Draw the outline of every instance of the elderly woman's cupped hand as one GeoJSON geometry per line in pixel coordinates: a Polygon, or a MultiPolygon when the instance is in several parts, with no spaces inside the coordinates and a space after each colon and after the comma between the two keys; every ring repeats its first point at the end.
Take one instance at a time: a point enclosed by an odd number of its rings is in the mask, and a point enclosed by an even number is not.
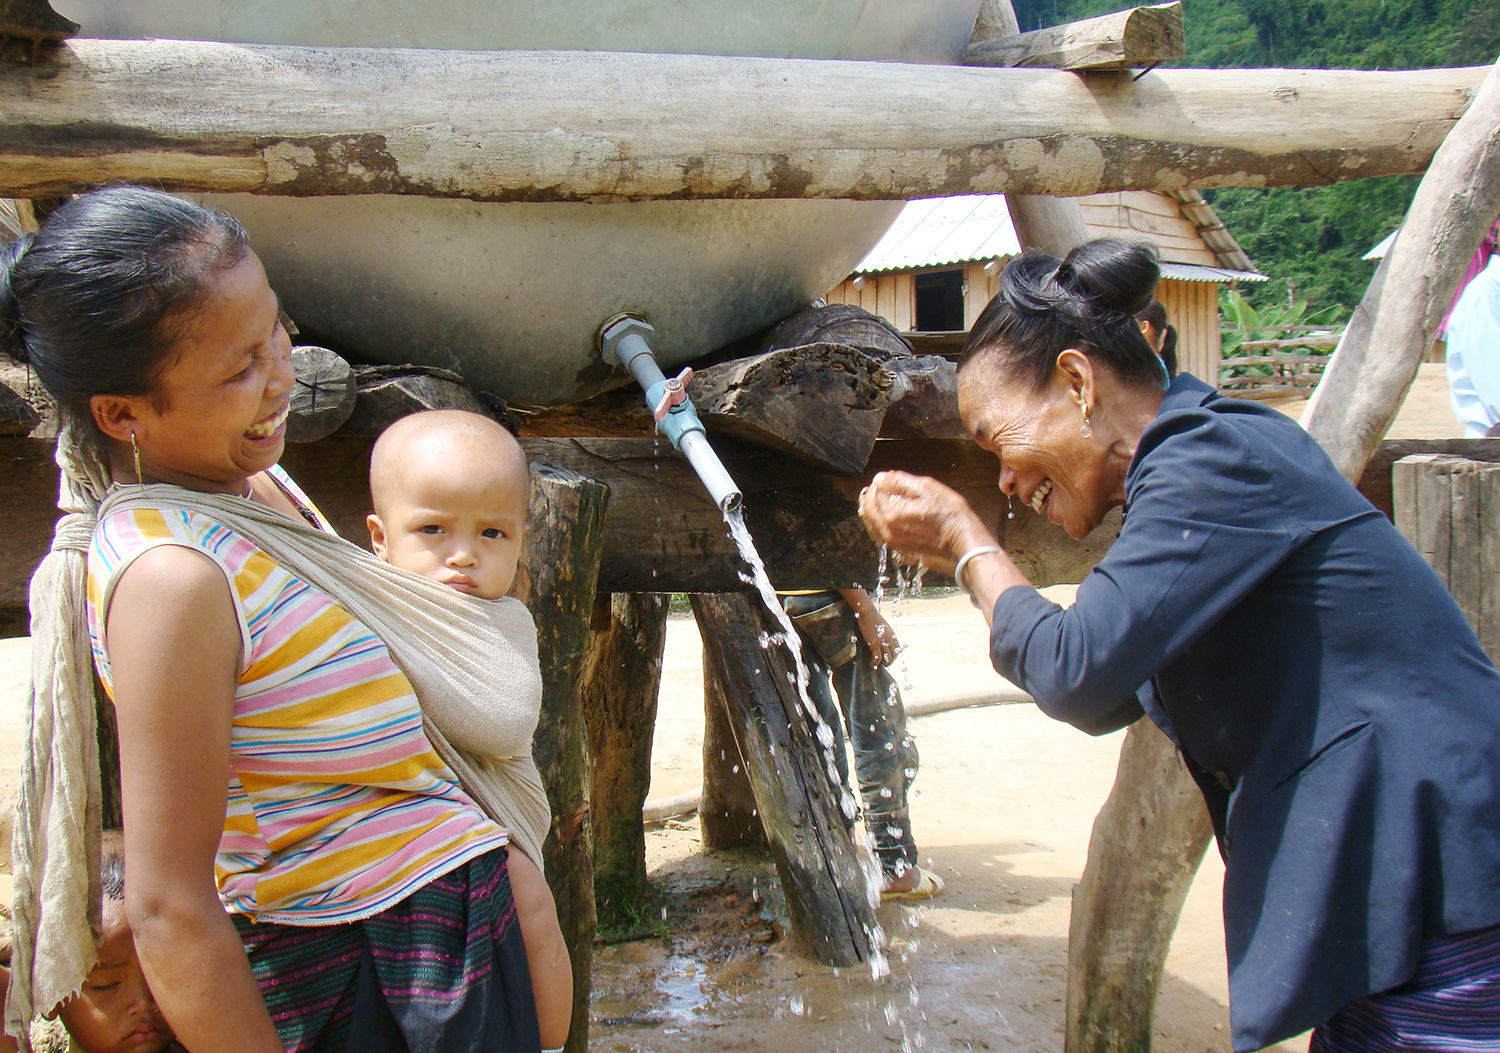
{"type": "Polygon", "coordinates": [[[957,560],[966,552],[976,547],[996,544],[994,537],[963,497],[953,489],[933,479],[900,471],[886,471],[876,475],[860,495],[859,513],[871,535],[908,563],[920,562],[938,571],[951,573],[957,560]]]}

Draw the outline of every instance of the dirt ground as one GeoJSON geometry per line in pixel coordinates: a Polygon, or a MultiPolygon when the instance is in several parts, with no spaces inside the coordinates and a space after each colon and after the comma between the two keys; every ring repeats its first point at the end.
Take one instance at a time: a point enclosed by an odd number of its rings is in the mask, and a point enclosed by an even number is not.
{"type": "MultiPolygon", "coordinates": [[[[948,884],[945,894],[925,905],[884,906],[879,917],[890,939],[890,977],[876,981],[867,969],[830,970],[793,955],[784,933],[774,870],[763,857],[703,853],[694,820],[670,822],[648,832],[649,866],[666,902],[655,937],[597,949],[592,1049],[622,1053],[777,1050],[781,1053],[837,1053],[841,1051],[1061,1051],[1069,894],[1083,867],[1091,824],[1111,786],[1121,734],[1093,739],[1047,719],[1027,704],[943,712],[912,721],[923,762],[912,803],[913,828],[924,856],[948,884]]],[[[1157,1053],[1228,1051],[1225,967],[1219,911],[1222,868],[1212,848],[1187,902],[1167,966],[1155,1020],[1157,1053]]],[[[999,681],[987,663],[983,620],[961,597],[909,600],[889,614],[906,649],[897,671],[908,702],[983,688],[999,681]]],[[[655,744],[652,797],[671,796],[700,784],[702,717],[700,645],[690,617],[672,619],[655,744]]],[[[0,781],[8,791],[19,754],[27,640],[0,640],[0,781]]],[[[1462,434],[1450,411],[1442,366],[1426,366],[1391,435],[1431,438],[1462,434]]],[[[1307,1045],[1301,1038],[1272,1048],[1300,1053],[1307,1045]]],[[[9,875],[0,874],[0,896],[8,893],[9,875]]],[[[1297,416],[1300,404],[1281,407],[1297,416]]]]}

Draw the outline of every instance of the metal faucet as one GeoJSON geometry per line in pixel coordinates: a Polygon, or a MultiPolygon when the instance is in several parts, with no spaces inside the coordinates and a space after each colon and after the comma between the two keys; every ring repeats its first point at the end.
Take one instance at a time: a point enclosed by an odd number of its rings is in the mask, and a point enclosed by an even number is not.
{"type": "Polygon", "coordinates": [[[625,366],[644,390],[645,400],[655,419],[657,430],[685,455],[698,474],[716,505],[725,513],[736,511],[742,503],[742,493],[724,468],[708,441],[706,431],[686,390],[694,372],[688,367],[676,377],[667,379],[657,363],[649,343],[655,329],[642,318],[622,313],[606,321],[599,331],[600,353],[607,364],[625,366]]]}

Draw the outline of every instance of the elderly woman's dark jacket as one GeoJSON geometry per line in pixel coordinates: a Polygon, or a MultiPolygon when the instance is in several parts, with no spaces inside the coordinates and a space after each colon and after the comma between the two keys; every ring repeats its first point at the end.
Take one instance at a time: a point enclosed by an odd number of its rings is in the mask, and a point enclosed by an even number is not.
{"type": "Polygon", "coordinates": [[[1399,985],[1412,976],[1423,938],[1500,924],[1500,676],[1435,573],[1384,517],[1339,475],[1320,447],[1288,417],[1250,402],[1223,398],[1192,377],[1178,377],[1141,440],[1127,473],[1125,519],[1119,539],[1079,588],[1074,607],[1065,611],[1026,587],[1007,590],[996,603],[991,640],[995,668],[1030,691],[1047,714],[1091,730],[1122,723],[1139,710],[1120,701],[1135,691],[1141,708],[1179,745],[1205,792],[1226,861],[1224,908],[1235,1050],[1256,1049],[1319,1024],[1348,1002],[1399,985]]]}

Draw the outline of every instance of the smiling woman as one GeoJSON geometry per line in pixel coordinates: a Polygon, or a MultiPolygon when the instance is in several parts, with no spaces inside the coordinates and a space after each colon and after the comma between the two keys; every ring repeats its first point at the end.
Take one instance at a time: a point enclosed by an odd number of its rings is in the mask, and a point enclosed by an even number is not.
{"type": "Polygon", "coordinates": [[[1500,1039],[1500,765],[1500,675],[1430,566],[1339,474],[1320,447],[1290,419],[1257,404],[1222,397],[1190,375],[1168,380],[1133,316],[1151,294],[1158,271],[1149,247],[1096,240],[1060,259],[1030,254],[1012,262],[975,329],[960,366],[958,402],[967,431],[1000,459],[999,486],[1081,539],[1115,506],[1126,510],[1120,535],[1066,611],[1037,594],[962,497],[936,481],[893,471],[877,476],[861,496],[861,513],[872,534],[908,558],[954,572],[991,625],[991,661],[1003,676],[1027,689],[1047,714],[1098,734],[1147,715],[1174,740],[1203,792],[1226,862],[1224,905],[1235,1050],[1255,1050],[1314,1027],[1313,1051],[1490,1048],[1500,1039]]]}
{"type": "Polygon", "coordinates": [[[477,704],[476,658],[535,662],[535,629],[520,603],[474,602],[448,588],[391,599],[379,587],[380,560],[334,536],[280,466],[292,375],[289,339],[262,267],[233,218],[154,191],[123,187],[93,192],[66,205],[0,256],[0,343],[32,366],[66,415],[58,452],[66,517],[33,586],[34,643],[51,675],[37,681],[17,820],[15,977],[6,1011],[11,1033],[76,990],[95,958],[87,890],[98,866],[99,799],[89,655],[116,713],[127,873],[124,902],[143,971],[169,1024],[195,1053],[480,1048],[538,1050],[537,1016],[509,883],[508,843],[536,856],[547,820],[544,792],[529,753],[537,706],[517,706],[493,738],[484,773],[423,715],[438,700],[466,720],[477,704]]]}

